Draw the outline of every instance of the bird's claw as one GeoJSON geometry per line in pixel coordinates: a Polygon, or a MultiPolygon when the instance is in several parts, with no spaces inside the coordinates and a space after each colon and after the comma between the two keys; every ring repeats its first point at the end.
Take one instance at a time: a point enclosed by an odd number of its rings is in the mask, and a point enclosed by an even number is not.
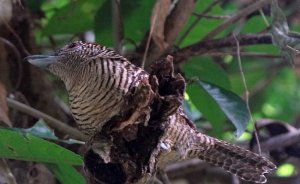
{"type": "Polygon", "coordinates": [[[149,107],[144,107],[144,108],[137,110],[126,120],[118,123],[112,130],[115,131],[120,131],[127,127],[131,125],[137,124],[141,122],[144,122],[144,126],[147,126],[150,118],[150,114],[151,110],[149,107]]]}
{"type": "Polygon", "coordinates": [[[131,102],[135,107],[135,108],[133,112],[127,120],[118,123],[112,130],[115,131],[120,131],[122,130],[130,125],[139,124],[140,122],[144,122],[144,126],[147,126],[150,118],[150,114],[151,110],[150,105],[152,99],[152,95],[154,94],[147,80],[142,80],[137,86],[137,87],[134,94],[133,95],[133,101],[131,102]]]}

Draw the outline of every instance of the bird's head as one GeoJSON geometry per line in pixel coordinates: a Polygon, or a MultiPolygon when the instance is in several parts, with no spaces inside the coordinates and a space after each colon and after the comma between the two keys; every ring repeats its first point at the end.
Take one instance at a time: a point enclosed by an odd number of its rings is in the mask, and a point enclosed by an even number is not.
{"type": "Polygon", "coordinates": [[[51,55],[34,55],[26,57],[25,59],[32,64],[41,68],[51,70],[51,67],[57,65],[62,65],[71,66],[82,65],[86,64],[85,62],[102,53],[106,48],[97,44],[91,43],[84,43],[81,41],[78,41],[71,43],[60,49],[56,51],[51,55]]]}
{"type": "Polygon", "coordinates": [[[59,49],[50,55],[34,55],[26,57],[25,60],[34,65],[43,69],[46,69],[63,79],[67,77],[66,74],[71,74],[73,75],[78,72],[82,71],[83,67],[86,67],[87,65],[92,59],[97,57],[105,52],[108,52],[106,48],[97,44],[91,43],[84,43],[81,41],[77,41],[67,45],[60,49],[59,49]]]}

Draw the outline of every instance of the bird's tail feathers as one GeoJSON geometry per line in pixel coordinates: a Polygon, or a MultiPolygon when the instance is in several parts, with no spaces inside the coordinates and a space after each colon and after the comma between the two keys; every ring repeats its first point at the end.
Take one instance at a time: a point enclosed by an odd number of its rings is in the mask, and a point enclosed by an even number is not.
{"type": "Polygon", "coordinates": [[[247,150],[238,146],[207,136],[208,139],[213,139],[208,142],[212,142],[211,147],[207,150],[199,152],[198,157],[203,160],[211,164],[222,168],[229,172],[238,176],[247,181],[251,181],[257,183],[266,183],[267,180],[264,174],[268,173],[276,169],[276,166],[270,161],[266,158],[255,153],[247,150]]]}

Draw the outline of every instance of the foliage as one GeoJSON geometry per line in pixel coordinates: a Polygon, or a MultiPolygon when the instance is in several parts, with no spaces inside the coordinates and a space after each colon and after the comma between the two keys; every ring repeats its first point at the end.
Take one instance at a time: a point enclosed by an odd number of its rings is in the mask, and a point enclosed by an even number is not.
{"type": "Polygon", "coordinates": [[[15,128],[14,130],[25,133],[28,133],[35,136],[46,139],[61,142],[68,144],[84,144],[84,142],[72,139],[66,140],[62,140],[55,136],[54,131],[48,127],[43,119],[41,119],[32,127],[27,129],[23,129],[15,128]]]}
{"type": "Polygon", "coordinates": [[[73,165],[82,165],[82,161],[80,156],[58,145],[44,140],[27,133],[23,133],[11,130],[5,129],[0,129],[1,140],[0,151],[0,156],[4,158],[26,160],[50,163],[63,163],[73,165]]]}
{"type": "MultiPolygon", "coordinates": [[[[299,39],[296,34],[291,34],[284,13],[277,5],[273,3],[271,12],[272,16],[267,19],[272,22],[271,29],[265,24],[261,15],[257,13],[245,18],[241,24],[236,23],[221,31],[216,38],[225,38],[233,32],[257,34],[262,32],[271,31],[274,41],[274,45],[270,44],[243,46],[242,51],[242,60],[246,82],[250,92],[250,107],[254,118],[273,118],[291,122],[298,117],[300,107],[299,103],[300,99],[299,70],[290,67],[285,60],[278,56],[282,55],[291,63],[295,54],[295,50],[286,48],[287,44],[298,49],[299,39]]],[[[195,119],[198,125],[204,121],[213,127],[207,132],[214,136],[226,138],[235,130],[229,121],[233,123],[239,136],[245,131],[248,125],[248,130],[252,130],[253,124],[249,124],[250,116],[243,98],[246,92],[243,86],[236,57],[236,47],[222,50],[222,54],[214,53],[207,53],[194,57],[189,57],[185,63],[177,67],[183,72],[188,82],[186,96],[185,110],[189,110],[189,115],[195,119]]],[[[40,52],[51,50],[53,46],[47,38],[55,39],[57,49],[75,36],[76,39],[83,38],[86,32],[93,31],[96,42],[111,47],[113,43],[112,13],[111,2],[107,0],[61,0],[43,1],[29,0],[28,7],[34,16],[41,10],[45,15],[39,21],[39,26],[35,27],[35,38],[38,45],[42,45],[45,49],[40,52]]],[[[80,156],[42,138],[58,142],[60,141],[51,131],[42,126],[42,129],[33,128],[29,130],[19,129],[12,130],[0,129],[0,157],[34,161],[45,163],[48,167],[62,183],[85,183],[82,177],[71,165],[83,165],[80,156]],[[46,130],[46,134],[40,133],[46,130]]],[[[128,0],[122,0],[120,5],[123,28],[123,51],[130,50],[142,42],[150,27],[151,12],[155,1],[143,0],[136,1],[128,0]]],[[[183,48],[199,41],[225,21],[220,16],[229,16],[241,9],[233,0],[223,4],[219,3],[212,7],[208,14],[219,18],[202,18],[185,38],[181,40],[183,35],[198,18],[192,15],[176,40],[176,49],[183,48]]],[[[200,0],[197,4],[194,12],[201,14],[205,10],[212,4],[210,0],[200,0]]]]}
{"type": "Polygon", "coordinates": [[[76,165],[82,166],[83,162],[80,156],[58,145],[36,137],[29,133],[24,133],[17,130],[0,129],[0,157],[5,158],[20,160],[40,162],[46,164],[62,183],[72,183],[76,181],[76,183],[85,183],[85,179],[71,166],[76,165]]]}
{"type": "Polygon", "coordinates": [[[72,183],[81,184],[85,184],[86,182],[83,176],[71,166],[67,164],[53,164],[47,163],[46,166],[51,170],[61,183],[66,184],[74,184],[72,183]]]}

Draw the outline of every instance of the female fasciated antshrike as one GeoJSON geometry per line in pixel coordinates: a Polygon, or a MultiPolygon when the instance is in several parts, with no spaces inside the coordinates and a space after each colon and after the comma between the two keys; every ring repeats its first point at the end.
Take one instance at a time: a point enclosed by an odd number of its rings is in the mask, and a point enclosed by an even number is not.
{"type": "MultiPolygon", "coordinates": [[[[84,43],[79,41],[67,45],[50,56],[40,55],[28,56],[27,60],[32,64],[42,68],[45,68],[62,79],[69,94],[70,108],[80,130],[84,133],[90,135],[97,129],[101,129],[104,124],[116,116],[122,114],[128,103],[124,97],[140,84],[140,82],[149,78],[149,74],[145,71],[129,62],[126,58],[107,48],[93,43],[84,43]]],[[[169,116],[170,124],[163,138],[171,151],[165,154],[161,160],[159,165],[165,165],[175,160],[191,158],[199,158],[216,166],[221,167],[245,180],[257,183],[264,183],[267,181],[264,174],[273,170],[277,167],[266,158],[245,149],[206,135],[201,133],[194,127],[189,124],[181,108],[175,113],[169,116]]],[[[125,122],[115,129],[120,130],[126,126],[137,121],[139,115],[133,113],[129,119],[125,122]]],[[[148,108],[142,106],[138,108],[148,108]]],[[[149,119],[145,117],[145,122],[149,119]]]]}

